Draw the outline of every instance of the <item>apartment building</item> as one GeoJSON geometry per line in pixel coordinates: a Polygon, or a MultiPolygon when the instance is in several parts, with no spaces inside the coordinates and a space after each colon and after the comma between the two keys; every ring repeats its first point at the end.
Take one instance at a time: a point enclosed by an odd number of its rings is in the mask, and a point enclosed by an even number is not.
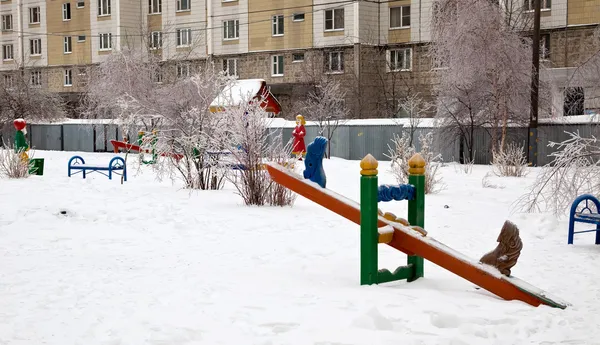
{"type": "MultiPolygon", "coordinates": [[[[434,75],[427,53],[433,0],[94,0],[0,0],[2,60],[0,64],[0,73],[24,66],[29,74],[31,84],[68,95],[76,95],[84,90],[88,79],[88,67],[102,61],[114,51],[128,47],[147,49],[164,60],[175,62],[169,66],[177,76],[190,75],[195,62],[210,58],[222,65],[225,71],[240,78],[264,78],[284,107],[285,116],[292,117],[296,102],[304,98],[314,83],[325,77],[339,79],[347,92],[346,103],[354,117],[385,117],[397,115],[397,102],[411,92],[430,100],[434,75]]],[[[542,0],[543,62],[553,68],[552,76],[558,84],[563,83],[587,55],[586,47],[600,21],[600,0],[542,0]]],[[[596,92],[588,84],[566,91],[571,99],[583,100],[582,110],[600,108],[588,94],[596,92]]],[[[533,0],[524,0],[523,5],[532,10],[533,0]]],[[[9,74],[4,74],[5,82],[10,84],[9,74]]]]}

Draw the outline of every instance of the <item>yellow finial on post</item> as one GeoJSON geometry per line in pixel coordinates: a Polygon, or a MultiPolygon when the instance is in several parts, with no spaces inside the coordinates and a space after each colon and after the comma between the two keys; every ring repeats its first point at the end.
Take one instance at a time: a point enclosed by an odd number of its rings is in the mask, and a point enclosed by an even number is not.
{"type": "Polygon", "coordinates": [[[373,176],[378,174],[378,170],[377,169],[378,165],[378,161],[370,154],[367,154],[360,162],[361,171],[361,175],[366,176],[373,176]]]}
{"type": "Polygon", "coordinates": [[[424,175],[425,173],[425,167],[426,163],[424,159],[419,153],[415,153],[408,161],[409,168],[408,171],[410,175],[424,175]]]}

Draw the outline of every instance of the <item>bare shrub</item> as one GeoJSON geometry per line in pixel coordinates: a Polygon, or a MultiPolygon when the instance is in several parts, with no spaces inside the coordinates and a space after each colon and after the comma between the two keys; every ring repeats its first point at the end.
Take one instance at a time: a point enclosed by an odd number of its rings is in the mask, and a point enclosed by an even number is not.
{"type": "Polygon", "coordinates": [[[460,163],[455,164],[454,166],[455,172],[459,173],[458,172],[466,174],[471,174],[472,172],[475,160],[473,157],[473,159],[469,159],[465,153],[463,157],[463,159],[464,163],[460,164],[460,163]]]}
{"type": "Polygon", "coordinates": [[[259,206],[268,205],[281,206],[292,205],[295,200],[295,195],[284,187],[273,182],[264,166],[265,161],[274,161],[284,165],[293,165],[296,160],[291,158],[292,145],[290,141],[284,146],[281,134],[276,136],[270,132],[267,125],[269,120],[266,112],[260,106],[261,101],[256,101],[246,107],[233,108],[225,111],[229,120],[229,146],[241,148],[237,150],[232,150],[233,163],[242,169],[230,170],[226,177],[236,188],[246,205],[254,205],[259,206]]]}
{"type": "Polygon", "coordinates": [[[5,149],[0,149],[0,174],[1,176],[14,179],[25,178],[29,177],[29,165],[27,161],[23,161],[21,156],[23,151],[15,152],[15,150],[5,143],[5,149]]]}
{"type": "Polygon", "coordinates": [[[504,149],[495,151],[493,153],[493,158],[492,165],[494,173],[499,176],[510,177],[523,177],[527,175],[527,160],[523,146],[519,146],[515,143],[507,144],[504,149]]]}
{"type": "MultiPolygon", "coordinates": [[[[403,184],[408,183],[409,170],[408,161],[416,152],[414,147],[410,145],[410,140],[407,135],[398,136],[396,134],[392,140],[393,146],[388,145],[388,154],[384,155],[391,159],[391,170],[395,177],[398,183],[403,184]]],[[[425,175],[425,193],[430,194],[439,192],[443,187],[442,178],[438,175],[438,170],[441,165],[441,154],[436,154],[431,150],[433,139],[433,133],[430,132],[424,135],[422,133],[419,137],[419,141],[421,145],[421,154],[426,162],[425,175]]]]}

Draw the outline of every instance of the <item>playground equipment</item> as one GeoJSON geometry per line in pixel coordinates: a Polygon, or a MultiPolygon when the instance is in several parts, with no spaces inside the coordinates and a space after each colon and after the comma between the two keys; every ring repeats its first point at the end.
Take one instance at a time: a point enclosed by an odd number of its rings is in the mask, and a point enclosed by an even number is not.
{"type": "Polygon", "coordinates": [[[576,198],[572,204],[570,211],[568,239],[568,244],[573,244],[574,234],[590,232],[596,232],[595,240],[595,244],[600,244],[600,202],[597,198],[590,194],[583,194],[576,198]],[[574,227],[576,222],[592,224],[596,225],[595,229],[574,232],[574,227]],[[581,210],[577,212],[578,206],[583,203],[581,210]],[[594,206],[595,210],[592,209],[590,203],[594,206]]]}
{"type": "Polygon", "coordinates": [[[127,179],[127,172],[126,163],[124,159],[120,157],[115,157],[111,159],[107,166],[95,166],[85,165],[84,159],[80,156],[73,156],[68,163],[68,176],[70,177],[81,172],[85,180],[87,171],[94,172],[98,172],[112,180],[113,173],[119,175],[123,176],[123,179],[126,183],[127,179]]]}
{"type": "MultiPolygon", "coordinates": [[[[131,144],[126,141],[109,140],[112,145],[113,145],[114,153],[119,153],[121,150],[129,152],[130,151],[138,152],[146,154],[152,154],[153,159],[156,160],[157,156],[155,148],[151,149],[143,148],[139,145],[131,144]]],[[[180,154],[169,152],[165,152],[160,154],[160,156],[172,158],[178,161],[184,158],[184,156],[180,154]]],[[[138,134],[138,144],[139,142],[139,132],[138,134]]]]}
{"type": "MultiPolygon", "coordinates": [[[[423,276],[421,260],[426,259],[437,265],[450,271],[506,300],[519,300],[534,306],[545,305],[565,309],[568,304],[513,276],[505,276],[496,268],[473,260],[435,240],[427,235],[420,225],[424,225],[424,184],[425,162],[417,153],[410,161],[410,183],[414,188],[414,194],[406,186],[406,196],[414,195],[414,200],[409,198],[409,222],[415,224],[411,227],[407,226],[404,221],[390,214],[386,217],[377,209],[378,195],[386,195],[382,188],[381,193],[377,185],[377,170],[378,162],[368,154],[361,162],[361,205],[319,185],[275,163],[267,163],[268,172],[274,181],[361,226],[361,284],[373,284],[400,279],[411,281],[423,276]],[[409,263],[392,273],[383,270],[379,271],[377,265],[377,251],[378,243],[384,243],[408,255],[409,263]]],[[[307,155],[311,153],[310,144],[307,155]]],[[[309,168],[307,159],[304,164],[309,168]]]]}
{"type": "Polygon", "coordinates": [[[43,175],[44,162],[44,158],[36,158],[30,159],[28,153],[29,149],[29,145],[27,143],[25,135],[26,135],[26,123],[24,119],[17,119],[12,122],[16,130],[14,142],[14,147],[15,153],[20,154],[21,160],[25,163],[29,165],[29,174],[34,175],[43,175]]]}
{"type": "Polygon", "coordinates": [[[156,145],[158,140],[157,133],[157,129],[153,129],[150,135],[146,135],[145,131],[138,131],[138,144],[140,148],[140,159],[143,164],[155,164],[157,160],[156,145]],[[146,156],[149,150],[151,154],[151,158],[147,160],[146,156]]]}
{"type": "Polygon", "coordinates": [[[306,132],[305,126],[306,122],[302,115],[296,115],[296,126],[292,133],[293,139],[294,137],[293,143],[292,154],[298,156],[302,156],[302,157],[306,155],[306,149],[304,139],[306,132]]]}

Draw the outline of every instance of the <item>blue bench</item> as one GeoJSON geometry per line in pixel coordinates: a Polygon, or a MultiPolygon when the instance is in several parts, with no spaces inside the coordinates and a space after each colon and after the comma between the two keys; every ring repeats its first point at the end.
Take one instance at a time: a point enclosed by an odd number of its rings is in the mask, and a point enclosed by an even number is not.
{"type": "Polygon", "coordinates": [[[107,166],[95,166],[85,165],[84,159],[80,156],[73,156],[68,163],[68,176],[70,177],[75,174],[82,173],[84,180],[86,177],[86,172],[93,172],[95,171],[107,176],[111,181],[113,173],[119,175],[123,176],[125,182],[127,179],[127,173],[126,164],[123,158],[119,157],[115,157],[111,159],[107,166]]]}
{"type": "Polygon", "coordinates": [[[597,198],[590,194],[583,194],[575,199],[570,210],[568,244],[573,244],[573,240],[574,234],[590,232],[596,232],[595,244],[600,244],[600,202],[597,198]],[[575,232],[574,229],[575,222],[593,224],[597,225],[595,229],[579,231],[575,232]],[[583,203],[582,208],[578,211],[578,206],[583,203]],[[589,207],[594,205],[595,210],[589,207]]]}

